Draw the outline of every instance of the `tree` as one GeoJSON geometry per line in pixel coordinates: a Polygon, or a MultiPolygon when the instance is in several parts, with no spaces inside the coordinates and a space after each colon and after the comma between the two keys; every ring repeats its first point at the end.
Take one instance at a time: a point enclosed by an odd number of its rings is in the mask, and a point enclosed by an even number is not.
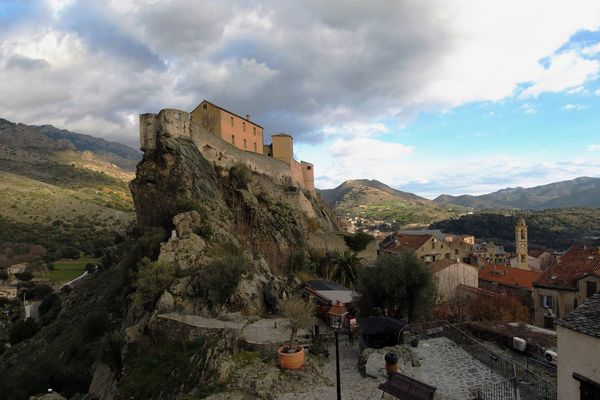
{"type": "Polygon", "coordinates": [[[367,246],[374,238],[373,236],[364,232],[359,231],[352,235],[345,235],[344,240],[347,246],[352,250],[356,252],[359,252],[365,249],[367,246]]]}
{"type": "Polygon", "coordinates": [[[299,296],[292,296],[282,304],[282,315],[289,320],[289,324],[291,331],[289,346],[286,351],[289,352],[295,352],[295,343],[298,330],[311,328],[313,326],[316,309],[315,303],[311,301],[307,301],[299,296]]]}
{"type": "Polygon", "coordinates": [[[347,251],[342,254],[335,252],[328,253],[332,270],[330,275],[332,280],[340,284],[352,289],[355,287],[357,275],[362,266],[361,259],[352,251],[347,251]]]}
{"type": "Polygon", "coordinates": [[[138,310],[142,310],[157,301],[160,295],[170,284],[173,280],[175,275],[175,269],[172,263],[161,261],[152,262],[148,258],[144,257],[138,265],[138,275],[135,283],[136,291],[133,295],[133,301],[134,305],[138,310]]]}
{"type": "Polygon", "coordinates": [[[33,278],[33,274],[32,273],[28,271],[23,271],[25,272],[15,273],[15,277],[21,281],[29,281],[33,278]]]}
{"type": "Polygon", "coordinates": [[[14,323],[9,332],[9,342],[13,345],[17,343],[27,339],[35,335],[39,329],[39,326],[33,319],[29,318],[25,320],[14,323]]]}
{"type": "Polygon", "coordinates": [[[432,273],[412,252],[407,252],[397,255],[383,255],[378,258],[373,268],[364,268],[359,274],[355,291],[359,294],[356,300],[360,313],[365,316],[377,314],[399,318],[407,318],[411,321],[429,318],[436,296],[436,288],[432,273]]]}

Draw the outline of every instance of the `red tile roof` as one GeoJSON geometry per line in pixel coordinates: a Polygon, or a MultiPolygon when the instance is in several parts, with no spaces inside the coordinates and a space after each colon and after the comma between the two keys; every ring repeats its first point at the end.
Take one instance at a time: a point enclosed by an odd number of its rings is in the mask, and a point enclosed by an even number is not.
{"type": "Polygon", "coordinates": [[[573,246],[564,254],[558,264],[554,265],[544,272],[535,282],[535,286],[547,286],[566,289],[577,289],[577,281],[583,277],[590,274],[600,274],[600,248],[596,247],[577,246],[573,246]]]}
{"type": "Polygon", "coordinates": [[[394,252],[398,252],[409,249],[412,250],[417,250],[427,242],[427,241],[434,236],[428,234],[422,235],[410,235],[396,234],[394,237],[395,241],[390,242],[384,249],[388,251],[394,252]]]}
{"type": "Polygon", "coordinates": [[[520,287],[532,290],[534,281],[539,278],[541,274],[539,272],[520,269],[498,264],[486,264],[483,268],[479,270],[479,280],[483,280],[496,283],[500,285],[515,287],[520,287]]]}

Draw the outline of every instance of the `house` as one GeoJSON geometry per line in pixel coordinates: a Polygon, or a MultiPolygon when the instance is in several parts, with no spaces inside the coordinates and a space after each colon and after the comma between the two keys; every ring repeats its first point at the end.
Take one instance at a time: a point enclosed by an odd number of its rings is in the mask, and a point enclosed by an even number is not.
{"type": "Polygon", "coordinates": [[[451,242],[457,240],[463,241],[463,242],[472,246],[475,244],[475,236],[471,235],[460,234],[447,234],[446,236],[445,234],[445,239],[447,242],[451,242]]]}
{"type": "Polygon", "coordinates": [[[530,310],[533,311],[534,306],[533,301],[533,284],[541,275],[539,272],[510,267],[505,265],[489,263],[479,270],[479,287],[486,290],[498,293],[504,293],[518,300],[530,310]]]}
{"type": "Polygon", "coordinates": [[[553,265],[541,274],[534,284],[534,318],[537,326],[553,329],[554,320],[565,316],[580,305],[587,298],[592,297],[600,288],[600,247],[573,246],[565,253],[557,264],[553,265]]]}
{"type": "Polygon", "coordinates": [[[27,263],[20,263],[18,264],[14,264],[8,267],[6,270],[9,275],[12,275],[26,271],[27,267],[27,263]]]}
{"type": "Polygon", "coordinates": [[[368,348],[382,348],[388,346],[394,346],[403,343],[402,333],[406,327],[406,324],[396,318],[386,317],[366,317],[362,318],[357,318],[357,324],[360,330],[360,345],[361,349],[368,348]]]}
{"type": "Polygon", "coordinates": [[[584,301],[582,305],[578,307],[563,318],[556,321],[558,355],[557,359],[558,369],[558,400],[596,400],[600,398],[600,293],[597,293],[584,301]]]}
{"type": "Polygon", "coordinates": [[[243,117],[210,102],[204,99],[190,114],[191,118],[191,122],[203,127],[206,131],[235,146],[240,149],[260,154],[263,154],[263,127],[251,121],[250,115],[243,117]]]}
{"type": "Polygon", "coordinates": [[[331,281],[319,279],[309,281],[304,284],[303,292],[304,296],[314,299],[317,305],[317,315],[321,317],[326,317],[327,313],[332,305],[339,303],[347,308],[351,306],[355,292],[343,286],[331,281]]]}
{"type": "MultiPolygon", "coordinates": [[[[462,237],[466,235],[450,235],[446,236],[445,240],[448,245],[450,249],[450,258],[460,260],[465,263],[471,264],[473,256],[473,250],[474,242],[472,245],[470,240],[465,241],[464,237],[462,237]]],[[[468,236],[469,239],[474,238],[473,236],[468,236]]]]}
{"type": "Polygon", "coordinates": [[[441,240],[430,234],[407,234],[395,233],[383,239],[378,245],[377,255],[388,254],[396,255],[406,251],[413,252],[416,256],[424,262],[429,263],[445,258],[450,258],[451,254],[451,250],[448,244],[443,240],[441,240]]]}
{"type": "Polygon", "coordinates": [[[481,259],[485,263],[503,264],[507,264],[509,254],[504,250],[503,246],[498,246],[491,242],[487,243],[476,243],[473,247],[473,255],[477,258],[481,259]]]}
{"type": "Polygon", "coordinates": [[[442,259],[431,263],[427,265],[434,275],[437,286],[437,290],[439,301],[443,303],[452,299],[457,295],[458,289],[461,285],[476,288],[478,287],[478,269],[474,266],[457,260],[449,259],[442,259]]]}
{"type": "MultiPolygon", "coordinates": [[[[538,258],[530,255],[526,255],[528,256],[525,256],[525,260],[524,265],[526,265],[529,270],[541,272],[542,271],[541,264],[541,260],[538,258]]],[[[523,265],[523,263],[520,264],[517,257],[515,257],[510,259],[510,266],[514,268],[518,268],[518,265],[523,265]]]]}

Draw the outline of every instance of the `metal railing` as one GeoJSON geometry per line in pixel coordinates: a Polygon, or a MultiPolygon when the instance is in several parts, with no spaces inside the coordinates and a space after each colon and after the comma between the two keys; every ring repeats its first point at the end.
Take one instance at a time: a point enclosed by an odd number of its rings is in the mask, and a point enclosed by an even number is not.
{"type": "Polygon", "coordinates": [[[474,399],[487,400],[504,400],[508,399],[515,400],[519,398],[518,394],[516,368],[514,363],[505,357],[479,342],[472,337],[456,327],[444,321],[435,321],[426,323],[409,325],[406,330],[416,337],[426,339],[440,337],[445,337],[451,340],[473,357],[504,378],[501,382],[484,384],[475,386],[470,390],[474,399]]]}

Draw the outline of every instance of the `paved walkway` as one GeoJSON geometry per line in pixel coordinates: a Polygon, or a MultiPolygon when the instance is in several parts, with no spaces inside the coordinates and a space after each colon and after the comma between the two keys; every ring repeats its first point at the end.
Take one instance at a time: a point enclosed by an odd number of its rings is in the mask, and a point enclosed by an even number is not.
{"type": "Polygon", "coordinates": [[[486,365],[475,359],[449,339],[444,337],[421,341],[415,350],[419,356],[421,364],[421,368],[414,368],[415,378],[438,388],[439,399],[450,400],[461,400],[470,398],[469,391],[471,387],[489,383],[495,383],[504,380],[502,376],[489,369],[486,365]]]}
{"type": "Polygon", "coordinates": [[[165,314],[159,314],[158,317],[161,318],[168,319],[183,323],[192,326],[200,328],[215,329],[231,329],[240,330],[244,327],[243,323],[213,319],[206,318],[196,315],[192,315],[173,313],[169,313],[165,314]]]}
{"type": "MultiPolygon", "coordinates": [[[[380,400],[382,397],[382,392],[376,387],[386,379],[377,379],[369,377],[363,378],[358,371],[357,367],[358,355],[358,349],[349,346],[345,337],[340,337],[340,367],[342,400],[380,400]]],[[[335,346],[333,345],[328,348],[330,356],[323,369],[323,373],[332,382],[332,386],[307,387],[306,392],[300,393],[290,393],[282,394],[277,396],[277,400],[311,400],[336,399],[336,377],[335,354],[335,346]]]]}

